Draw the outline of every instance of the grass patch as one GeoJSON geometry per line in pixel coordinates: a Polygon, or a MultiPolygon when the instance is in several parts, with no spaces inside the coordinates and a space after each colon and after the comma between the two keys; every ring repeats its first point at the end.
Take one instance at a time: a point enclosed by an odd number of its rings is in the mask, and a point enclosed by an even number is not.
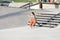
{"type": "Polygon", "coordinates": [[[36,0],[12,0],[15,2],[28,2],[29,1],[36,2],[36,0]]]}
{"type": "MultiPolygon", "coordinates": [[[[38,0],[13,0],[15,2],[26,2],[31,1],[32,2],[36,2],[38,0]]],[[[60,0],[56,0],[59,2],[60,2],[60,0]]],[[[0,0],[0,1],[4,1],[2,0],[0,0]]],[[[13,1],[11,0],[9,0],[11,1],[13,1]]]]}
{"type": "Polygon", "coordinates": [[[60,2],[60,0],[57,1],[60,2]]]}

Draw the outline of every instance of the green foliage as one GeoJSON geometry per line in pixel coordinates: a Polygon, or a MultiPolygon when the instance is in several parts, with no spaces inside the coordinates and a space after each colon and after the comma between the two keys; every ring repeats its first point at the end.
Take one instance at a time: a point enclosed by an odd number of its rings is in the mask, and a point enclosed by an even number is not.
{"type": "Polygon", "coordinates": [[[36,0],[14,0],[12,1],[19,2],[28,2],[29,1],[36,2],[36,0]]]}
{"type": "MultiPolygon", "coordinates": [[[[28,2],[29,1],[36,2],[38,0],[13,0],[11,1],[18,2],[28,2]]],[[[60,0],[56,0],[59,2],[60,2],[60,0]]],[[[0,1],[4,1],[2,0],[0,0],[0,1]]]]}
{"type": "Polygon", "coordinates": [[[57,1],[60,2],[60,0],[57,1]]]}

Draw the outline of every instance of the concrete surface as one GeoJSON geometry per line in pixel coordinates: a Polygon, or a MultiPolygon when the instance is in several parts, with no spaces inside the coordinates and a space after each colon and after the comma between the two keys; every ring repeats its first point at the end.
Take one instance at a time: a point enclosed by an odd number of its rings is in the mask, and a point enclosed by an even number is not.
{"type": "Polygon", "coordinates": [[[60,24],[58,27],[54,28],[50,28],[40,27],[36,27],[31,29],[27,24],[30,19],[28,16],[29,15],[30,15],[33,10],[36,14],[42,12],[48,12],[57,13],[60,12],[58,9],[52,11],[52,8],[51,10],[47,9],[45,9],[41,11],[42,10],[39,10],[35,9],[37,10],[33,9],[30,10],[28,9],[14,8],[4,7],[0,7],[0,40],[60,40],[60,24]],[[57,11],[58,11],[59,12],[57,12],[57,11]]]}
{"type": "Polygon", "coordinates": [[[0,29],[11,28],[23,26],[26,26],[27,25],[29,20],[30,20],[30,17],[27,16],[30,15],[32,11],[36,13],[34,14],[42,13],[40,12],[47,13],[54,13],[55,14],[60,12],[58,9],[54,9],[56,10],[52,9],[51,10],[49,9],[45,9],[41,10],[35,9],[29,9],[31,10],[27,9],[16,8],[4,7],[0,7],[0,12],[1,10],[0,15],[0,29]]]}
{"type": "Polygon", "coordinates": [[[20,26],[22,25],[23,27],[26,23],[24,22],[28,19],[26,19],[26,15],[29,15],[26,13],[24,13],[30,10],[28,9],[26,9],[14,8],[2,7],[1,6],[0,12],[1,10],[0,15],[0,29],[5,28],[13,27],[20,26]],[[25,18],[24,19],[24,17],[25,17],[25,18]],[[23,22],[22,23],[22,21],[23,21],[23,22]]]}
{"type": "Polygon", "coordinates": [[[0,30],[0,40],[60,40],[60,27],[56,28],[51,28],[53,29],[49,28],[39,27],[41,28],[37,27],[31,29],[29,26],[23,26],[25,27],[21,26],[21,27],[13,28],[8,29],[0,30]]]}
{"type": "Polygon", "coordinates": [[[28,3],[29,2],[23,3],[22,2],[18,3],[13,2],[9,4],[9,7],[19,7],[28,3]]]}
{"type": "MultiPolygon", "coordinates": [[[[19,3],[13,2],[9,4],[9,7],[19,7],[28,3],[29,2],[25,3],[19,3]]],[[[51,9],[55,8],[55,5],[51,4],[43,4],[43,9],[48,8],[46,9],[52,8],[51,9]],[[51,7],[51,6],[52,6],[53,7],[51,7]]],[[[38,5],[32,6],[31,9],[39,9],[39,3],[38,5]]],[[[59,4],[59,8],[60,10],[60,6],[59,4]]],[[[35,4],[34,2],[33,4],[35,4]]]]}

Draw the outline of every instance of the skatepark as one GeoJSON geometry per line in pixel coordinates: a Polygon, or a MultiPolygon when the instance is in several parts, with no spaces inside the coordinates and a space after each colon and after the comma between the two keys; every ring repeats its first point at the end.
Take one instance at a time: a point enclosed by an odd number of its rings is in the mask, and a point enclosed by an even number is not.
{"type": "MultiPolygon", "coordinates": [[[[30,7],[30,9],[28,8],[27,9],[24,9],[24,8],[19,8],[19,5],[18,6],[16,6],[17,4],[14,3],[12,4],[12,7],[10,3],[9,7],[6,7],[6,6],[0,6],[0,40],[60,40],[60,24],[54,28],[49,28],[49,27],[38,27],[38,26],[36,26],[35,27],[31,29],[30,26],[28,25],[28,22],[30,19],[29,15],[31,14],[31,12],[34,12],[35,14],[42,13],[42,12],[45,13],[46,12],[46,13],[53,13],[53,14],[56,14],[60,12],[60,7],[57,10],[54,5],[53,6],[48,4],[46,5],[45,4],[43,6],[45,6],[45,7],[43,7],[43,10],[39,9],[39,5],[34,6],[30,7]],[[48,7],[46,8],[46,7],[48,7]],[[15,5],[14,4],[15,4],[15,5]],[[14,6],[13,5],[14,5],[14,6]],[[52,6],[52,7],[51,7],[52,6]]],[[[20,7],[22,5],[26,4],[24,3],[23,4],[21,3],[20,7]]]]}

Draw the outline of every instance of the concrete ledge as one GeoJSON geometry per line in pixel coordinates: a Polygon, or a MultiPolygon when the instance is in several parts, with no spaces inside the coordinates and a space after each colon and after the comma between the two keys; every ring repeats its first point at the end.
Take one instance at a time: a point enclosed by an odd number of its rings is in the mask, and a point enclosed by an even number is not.
{"type": "Polygon", "coordinates": [[[11,3],[10,2],[9,7],[19,7],[27,3],[11,3]]]}
{"type": "MultiPolygon", "coordinates": [[[[26,3],[18,3],[12,2],[14,3],[10,3],[9,6],[10,7],[19,7],[25,4],[28,4],[26,3]]],[[[45,9],[54,8],[55,8],[55,5],[51,4],[43,4],[43,9],[47,8],[45,9]]],[[[39,9],[39,4],[31,7],[29,8],[33,9],[39,9]]],[[[60,9],[60,4],[59,7],[60,9]]]]}

